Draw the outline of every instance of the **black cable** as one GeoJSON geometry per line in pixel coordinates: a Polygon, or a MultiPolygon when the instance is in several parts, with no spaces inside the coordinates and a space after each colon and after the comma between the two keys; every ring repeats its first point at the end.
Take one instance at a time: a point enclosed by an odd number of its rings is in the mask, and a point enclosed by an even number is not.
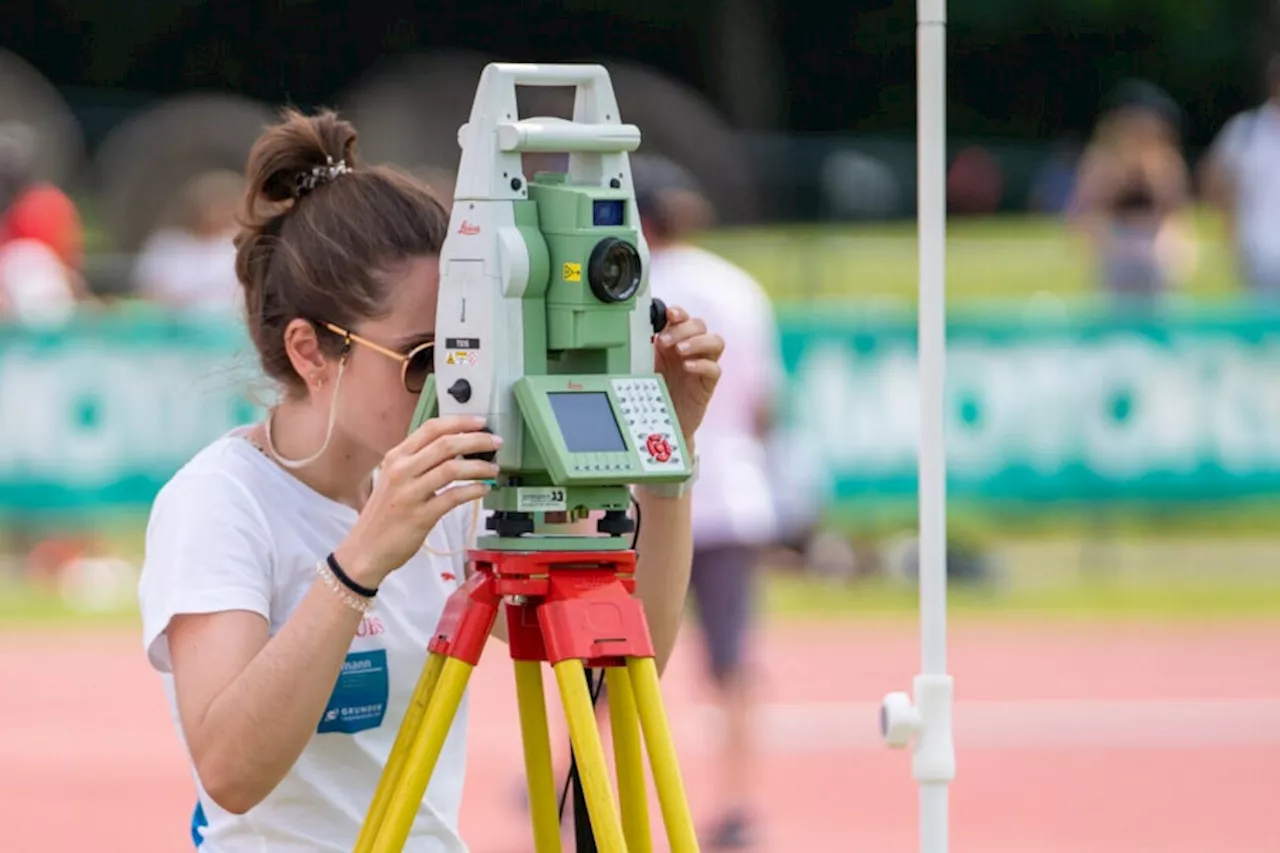
{"type": "MultiPolygon", "coordinates": [[[[598,853],[580,780],[576,758],[571,746],[571,764],[560,796],[558,820],[562,824],[569,788],[572,783],[574,790],[574,816],[576,849],[577,853],[598,853]]],[[[605,683],[605,674],[602,668],[596,678],[594,670],[588,669],[585,673],[594,710],[605,683]]],[[[630,549],[634,551],[637,545],[641,527],[642,515],[640,504],[632,494],[631,503],[634,508],[636,521],[631,542],[630,549]]]]}

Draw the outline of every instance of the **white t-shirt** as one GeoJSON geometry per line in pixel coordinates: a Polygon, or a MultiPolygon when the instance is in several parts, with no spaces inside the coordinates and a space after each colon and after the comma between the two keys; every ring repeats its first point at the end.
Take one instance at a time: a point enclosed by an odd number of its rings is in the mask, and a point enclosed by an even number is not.
{"type": "Polygon", "coordinates": [[[225,312],[238,311],[243,303],[243,290],[236,276],[236,250],[231,233],[215,238],[200,238],[178,229],[167,229],[158,232],[150,238],[139,254],[134,273],[136,287],[141,294],[181,310],[225,312]]]}
{"type": "Polygon", "coordinates": [[[680,306],[725,339],[721,378],[696,437],[700,471],[693,492],[693,533],[696,547],[736,544],[766,545],[776,535],[777,519],[769,482],[766,445],[756,434],[757,413],[778,394],[783,376],[774,313],[766,292],[748,273],[721,257],[699,247],[684,245],[651,251],[650,282],[652,294],[670,306],[680,306]]]}
{"type": "MultiPolygon", "coordinates": [[[[351,851],[427,655],[426,649],[447,598],[462,580],[474,506],[464,506],[449,514],[430,534],[426,544],[445,557],[423,550],[382,583],[375,608],[362,621],[317,732],[290,772],[262,802],[241,817],[220,809],[204,792],[192,768],[200,802],[192,828],[203,836],[200,853],[351,851]]],[[[164,486],[153,504],[139,589],[146,655],[163,679],[174,723],[181,738],[165,630],[174,614],[243,609],[264,615],[275,635],[317,579],[315,565],[343,540],[358,516],[353,509],[322,496],[279,467],[235,430],[203,449],[164,486]]],[[[420,853],[466,853],[457,829],[464,778],[467,699],[465,695],[440,757],[405,850],[420,853]]]]}
{"type": "Polygon", "coordinates": [[[76,310],[76,298],[65,266],[55,253],[42,242],[32,239],[19,239],[0,244],[0,310],[7,310],[11,318],[25,324],[61,323],[71,318],[76,310]]]}
{"type": "Polygon", "coordinates": [[[1213,143],[1212,155],[1224,166],[1230,177],[1234,193],[1237,243],[1246,271],[1255,279],[1254,283],[1280,287],[1280,209],[1280,106],[1268,102],[1257,109],[1242,113],[1229,120],[1213,143]]]}

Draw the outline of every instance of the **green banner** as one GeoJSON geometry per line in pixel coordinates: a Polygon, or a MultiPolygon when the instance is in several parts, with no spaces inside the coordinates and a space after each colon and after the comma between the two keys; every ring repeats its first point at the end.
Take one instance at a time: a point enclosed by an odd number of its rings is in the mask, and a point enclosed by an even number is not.
{"type": "MultiPolygon", "coordinates": [[[[952,317],[948,329],[948,498],[953,501],[1141,501],[1155,504],[1280,494],[1280,315],[1244,309],[1159,317],[1027,315],[1001,307],[952,317]]],[[[88,316],[59,329],[0,328],[0,512],[12,516],[55,514],[77,516],[122,509],[145,510],[161,485],[204,444],[259,415],[272,390],[262,381],[254,353],[235,318],[177,318],[145,312],[88,316]]],[[[780,319],[781,344],[789,378],[782,446],[802,449],[830,501],[910,499],[915,495],[918,403],[914,315],[825,307],[785,313],[780,319]]]]}
{"type": "MultiPolygon", "coordinates": [[[[1033,502],[1204,501],[1280,494],[1280,315],[1249,308],[1157,316],[1115,313],[1110,315],[1015,314],[1006,309],[951,317],[948,326],[946,401],[949,499],[1033,502]]],[[[916,494],[919,413],[915,315],[873,315],[835,310],[786,315],[781,322],[782,349],[790,378],[786,408],[788,443],[800,443],[820,463],[830,500],[909,498],[916,494]]]]}
{"type": "Polygon", "coordinates": [[[10,515],[79,513],[147,507],[161,485],[202,446],[234,426],[256,417],[255,394],[261,393],[260,372],[241,327],[233,321],[204,318],[182,319],[148,313],[90,315],[58,328],[5,327],[0,332],[0,510],[10,515]]]}

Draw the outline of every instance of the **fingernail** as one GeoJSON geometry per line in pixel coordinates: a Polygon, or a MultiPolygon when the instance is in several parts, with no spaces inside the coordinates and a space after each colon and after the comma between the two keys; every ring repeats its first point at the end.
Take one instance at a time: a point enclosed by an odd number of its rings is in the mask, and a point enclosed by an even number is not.
{"type": "Polygon", "coordinates": [[[683,342],[677,346],[677,350],[682,354],[686,354],[689,352],[690,346],[687,342],[683,342]]]}
{"type": "Polygon", "coordinates": [[[671,334],[664,333],[659,335],[659,341],[664,345],[670,345],[671,341],[671,334]]]}
{"type": "Polygon", "coordinates": [[[501,436],[495,435],[493,437],[493,445],[496,449],[503,445],[503,440],[501,436]]]}

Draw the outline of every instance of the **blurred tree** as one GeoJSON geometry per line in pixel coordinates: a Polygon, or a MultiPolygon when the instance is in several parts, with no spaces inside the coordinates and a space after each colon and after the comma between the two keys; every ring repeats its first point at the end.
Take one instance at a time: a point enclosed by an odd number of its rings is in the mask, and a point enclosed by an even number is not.
{"type": "MultiPolygon", "coordinates": [[[[326,102],[384,58],[417,50],[468,49],[517,60],[603,55],[645,64],[694,88],[731,117],[758,127],[777,125],[798,133],[865,131],[910,135],[915,124],[915,0],[856,0],[843,4],[760,2],[753,20],[739,11],[753,0],[530,0],[515,7],[497,0],[452,0],[431,4],[392,0],[355,7],[343,0],[183,0],[106,3],[96,0],[35,0],[13,6],[0,21],[0,40],[61,86],[117,87],[163,95],[200,87],[228,90],[270,102],[289,100],[305,106],[326,102]],[[742,93],[749,90],[771,103],[752,104],[742,93]],[[775,39],[773,47],[759,44],[761,31],[775,39]],[[735,66],[742,68],[741,82],[725,71],[735,66]],[[750,82],[768,77],[770,86],[750,82]]],[[[1270,4],[1260,0],[954,0],[949,3],[950,113],[955,134],[1038,140],[1090,129],[1101,97],[1120,77],[1143,76],[1164,86],[1188,112],[1188,142],[1203,146],[1230,115],[1257,98],[1262,55],[1274,34],[1270,4]]]]}

